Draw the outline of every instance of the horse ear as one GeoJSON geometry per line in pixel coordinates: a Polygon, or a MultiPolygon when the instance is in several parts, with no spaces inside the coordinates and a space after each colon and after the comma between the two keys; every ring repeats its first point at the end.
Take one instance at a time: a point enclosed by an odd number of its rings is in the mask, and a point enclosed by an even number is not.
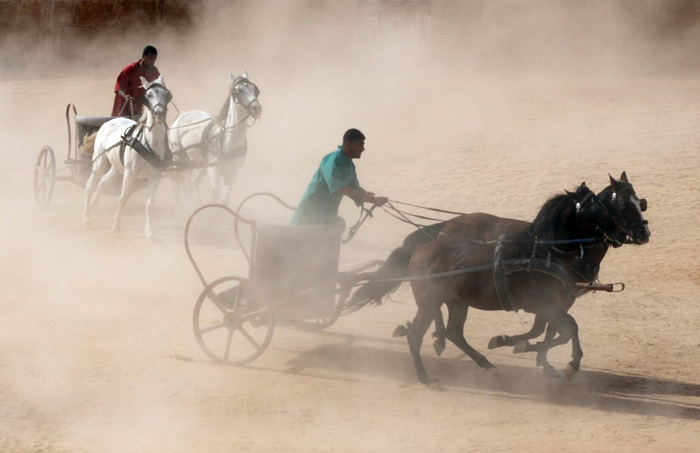
{"type": "Polygon", "coordinates": [[[614,191],[615,189],[616,191],[616,187],[618,183],[618,181],[617,181],[609,174],[610,183],[614,191]]]}
{"type": "Polygon", "coordinates": [[[576,198],[575,197],[576,194],[567,190],[565,190],[565,193],[572,198],[576,198]]]}
{"type": "Polygon", "coordinates": [[[624,182],[629,183],[628,179],[627,178],[626,172],[624,170],[621,176],[620,180],[624,182]]]}
{"type": "Polygon", "coordinates": [[[232,73],[230,73],[231,82],[232,80],[233,82],[236,78],[236,76],[232,73]]]}
{"type": "Polygon", "coordinates": [[[140,79],[142,83],[142,87],[147,90],[150,86],[150,84],[145,77],[141,76],[140,75],[140,79]]]}
{"type": "Polygon", "coordinates": [[[249,79],[249,76],[247,70],[244,70],[244,71],[242,75],[243,78],[248,79],[249,79]]]}

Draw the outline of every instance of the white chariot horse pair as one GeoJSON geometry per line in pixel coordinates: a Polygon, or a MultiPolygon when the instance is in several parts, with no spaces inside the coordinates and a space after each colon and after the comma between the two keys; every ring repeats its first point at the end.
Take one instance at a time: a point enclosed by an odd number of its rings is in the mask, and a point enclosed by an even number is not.
{"type": "MultiPolygon", "coordinates": [[[[229,203],[232,189],[237,173],[244,163],[247,150],[247,130],[250,118],[254,122],[261,117],[262,107],[258,99],[260,92],[257,86],[249,80],[249,74],[245,70],[241,76],[230,75],[231,79],[228,96],[218,116],[214,116],[203,111],[190,111],[180,114],[170,127],[168,134],[170,146],[176,159],[181,162],[188,161],[196,165],[207,166],[212,189],[212,202],[225,204],[229,203]]],[[[194,196],[196,204],[202,204],[198,188],[206,172],[204,167],[191,172],[187,177],[180,177],[176,179],[183,193],[194,196]]]]}
{"type": "MultiPolygon", "coordinates": [[[[169,165],[176,152],[181,161],[186,159],[196,165],[208,166],[215,202],[228,203],[236,174],[244,162],[247,149],[246,135],[249,117],[256,121],[260,116],[262,108],[258,100],[259,88],[248,80],[248,75],[245,71],[241,76],[231,75],[229,94],[220,114],[216,117],[202,111],[188,111],[178,116],[169,131],[166,121],[167,107],[172,97],[161,76],[151,83],[141,76],[142,85],[145,89],[143,114],[138,122],[125,118],[115,118],[102,125],[96,135],[91,176],[87,180],[83,223],[90,224],[90,208],[96,205],[102,190],[122,177],[122,185],[118,208],[114,218],[112,230],[119,230],[123,209],[133,192],[145,184],[148,189],[146,204],[146,238],[152,238],[151,209],[162,171],[169,165]]],[[[195,191],[205,172],[204,167],[193,171],[189,178],[175,177],[176,181],[185,179],[185,187],[188,192],[195,191]]]]}
{"type": "Polygon", "coordinates": [[[123,117],[112,119],[101,126],[95,138],[92,171],[86,185],[83,223],[90,224],[90,208],[96,204],[103,187],[122,178],[122,184],[118,207],[113,223],[113,230],[119,230],[123,209],[133,192],[145,181],[148,189],[146,204],[146,222],[145,231],[147,239],[153,237],[151,222],[151,208],[162,170],[170,164],[172,157],[168,147],[166,118],[168,104],[171,100],[172,95],[165,85],[161,75],[151,83],[141,76],[142,86],[145,90],[144,99],[144,111],[138,122],[123,117]],[[91,201],[92,195],[96,193],[95,200],[91,201]]]}

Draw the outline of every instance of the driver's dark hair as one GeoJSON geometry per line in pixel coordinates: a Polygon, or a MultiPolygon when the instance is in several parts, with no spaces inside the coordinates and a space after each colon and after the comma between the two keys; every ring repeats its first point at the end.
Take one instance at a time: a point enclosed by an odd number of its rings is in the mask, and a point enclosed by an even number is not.
{"type": "Polygon", "coordinates": [[[351,128],[346,131],[343,136],[343,144],[344,144],[350,141],[359,140],[365,140],[365,136],[362,132],[357,129],[353,128],[351,128]]]}
{"type": "Polygon", "coordinates": [[[157,55],[157,50],[154,46],[150,45],[149,45],[145,47],[143,51],[142,56],[153,55],[157,55]]]}

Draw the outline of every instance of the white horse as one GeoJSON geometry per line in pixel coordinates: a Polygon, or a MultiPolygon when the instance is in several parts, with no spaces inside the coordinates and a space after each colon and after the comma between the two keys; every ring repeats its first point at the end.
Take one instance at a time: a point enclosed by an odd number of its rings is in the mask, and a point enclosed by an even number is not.
{"type": "Polygon", "coordinates": [[[145,78],[141,77],[142,87],[146,90],[144,96],[144,110],[139,122],[126,118],[116,118],[107,122],[100,127],[95,139],[92,171],[86,185],[83,223],[90,224],[91,195],[96,192],[95,205],[103,186],[115,183],[121,176],[122,184],[118,208],[114,217],[113,230],[119,231],[123,208],[134,191],[145,182],[148,189],[146,205],[146,222],[145,231],[147,239],[153,237],[151,222],[151,208],[163,168],[167,167],[172,159],[172,155],[168,147],[166,118],[167,106],[171,99],[171,93],[165,86],[162,76],[149,83],[145,78]]]}
{"type": "MultiPolygon", "coordinates": [[[[185,111],[177,117],[171,126],[168,134],[170,147],[177,159],[207,166],[212,189],[213,202],[228,204],[237,173],[245,161],[247,149],[247,129],[250,117],[254,121],[260,118],[262,107],[258,99],[259,93],[258,87],[250,81],[246,70],[241,76],[230,75],[231,79],[228,97],[217,117],[203,111],[185,111]]],[[[201,202],[198,187],[205,173],[204,167],[193,171],[187,180],[179,182],[184,185],[184,192],[192,194],[201,202]]]]}

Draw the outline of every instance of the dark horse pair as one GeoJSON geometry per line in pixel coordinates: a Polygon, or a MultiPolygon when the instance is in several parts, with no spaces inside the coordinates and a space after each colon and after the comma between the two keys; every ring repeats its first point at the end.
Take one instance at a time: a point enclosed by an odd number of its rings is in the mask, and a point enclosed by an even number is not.
{"type": "Polygon", "coordinates": [[[609,247],[629,243],[642,244],[648,241],[650,233],[642,213],[646,208],[646,200],[638,198],[624,172],[619,182],[610,176],[611,185],[596,196],[584,183],[576,191],[555,196],[546,202],[532,223],[479,213],[465,215],[418,230],[405,238],[403,246],[393,251],[387,260],[377,272],[367,276],[369,281],[355,292],[348,304],[353,309],[372,303],[377,303],[401,285],[397,278],[409,276],[418,311],[413,321],[398,327],[394,335],[406,335],[420,381],[426,384],[438,381],[426,374],[420,355],[422,340],[432,321],[436,322],[436,351],[441,353],[446,337],[485,369],[495,368],[490,362],[467,343],[463,333],[468,307],[490,310],[524,310],[537,315],[532,330],[524,335],[493,337],[488,348],[520,344],[518,352],[537,351],[537,362],[550,374],[556,374],[545,357],[550,348],[572,340],[572,360],[567,368],[567,376],[571,379],[579,367],[583,355],[578,338],[578,326],[568,311],[578,294],[576,282],[593,282],[597,277],[599,266],[609,247]],[[543,342],[531,346],[526,340],[541,335],[546,325],[548,330],[543,342]],[[440,308],[443,303],[447,304],[449,317],[445,328],[440,308]]]}

